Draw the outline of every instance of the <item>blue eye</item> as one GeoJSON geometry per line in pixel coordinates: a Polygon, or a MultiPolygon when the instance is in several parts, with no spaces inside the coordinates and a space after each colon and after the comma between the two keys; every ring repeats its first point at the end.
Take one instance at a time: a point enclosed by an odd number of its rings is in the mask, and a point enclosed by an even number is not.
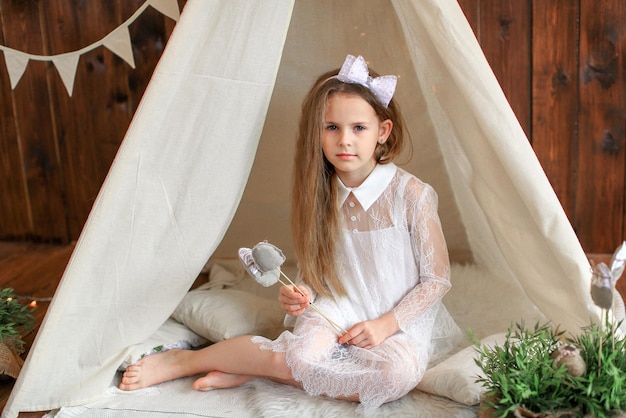
{"type": "Polygon", "coordinates": [[[358,131],[362,131],[366,129],[365,126],[361,125],[356,125],[354,129],[358,131]]]}
{"type": "Polygon", "coordinates": [[[331,124],[326,126],[326,130],[336,130],[339,128],[335,125],[331,124]]]}

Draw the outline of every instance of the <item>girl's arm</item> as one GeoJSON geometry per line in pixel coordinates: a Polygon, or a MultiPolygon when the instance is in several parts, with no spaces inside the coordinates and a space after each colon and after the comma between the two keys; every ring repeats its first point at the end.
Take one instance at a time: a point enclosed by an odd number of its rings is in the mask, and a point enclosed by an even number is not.
{"type": "MultiPolygon", "coordinates": [[[[407,217],[412,243],[416,257],[416,262],[419,267],[420,281],[398,304],[392,311],[396,319],[400,330],[406,331],[410,328],[417,318],[424,314],[432,305],[441,300],[451,287],[449,276],[450,272],[450,267],[447,247],[437,211],[438,205],[437,196],[433,188],[427,185],[417,194],[418,198],[414,205],[410,205],[407,211],[407,217]]],[[[409,195],[408,202],[412,201],[409,195]]]]}
{"type": "Polygon", "coordinates": [[[338,340],[338,344],[347,344],[354,345],[361,348],[368,349],[372,348],[380,344],[387,338],[399,330],[397,321],[392,311],[376,319],[358,323],[353,326],[343,335],[338,340]]]}

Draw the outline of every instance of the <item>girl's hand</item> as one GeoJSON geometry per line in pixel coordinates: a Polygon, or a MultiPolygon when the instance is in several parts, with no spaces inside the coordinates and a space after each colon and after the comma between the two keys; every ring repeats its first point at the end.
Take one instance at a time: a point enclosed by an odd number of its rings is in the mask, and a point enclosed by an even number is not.
{"type": "Polygon", "coordinates": [[[293,285],[281,286],[279,293],[278,300],[284,312],[289,315],[296,316],[301,315],[309,305],[310,294],[308,288],[305,286],[297,286],[305,294],[303,295],[297,291],[293,285]]]}
{"type": "Polygon", "coordinates": [[[390,312],[377,319],[358,323],[353,326],[342,336],[337,340],[340,345],[345,343],[366,349],[370,349],[382,343],[387,338],[399,330],[397,322],[392,312],[390,312]]]}

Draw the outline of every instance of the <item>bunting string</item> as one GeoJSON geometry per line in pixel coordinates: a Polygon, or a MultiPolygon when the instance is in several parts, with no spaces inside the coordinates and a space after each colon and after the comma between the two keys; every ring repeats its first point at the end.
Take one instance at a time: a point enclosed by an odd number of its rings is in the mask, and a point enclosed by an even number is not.
{"type": "Polygon", "coordinates": [[[177,22],[180,16],[177,0],[146,0],[129,18],[103,38],[89,45],[74,51],[53,55],[40,55],[27,53],[1,45],[0,50],[3,52],[12,90],[16,87],[25,71],[29,61],[51,61],[59,74],[69,96],[72,95],[75,76],[80,56],[99,47],[104,46],[135,69],[135,64],[132,49],[129,27],[148,7],[152,7],[161,13],[177,22]]]}

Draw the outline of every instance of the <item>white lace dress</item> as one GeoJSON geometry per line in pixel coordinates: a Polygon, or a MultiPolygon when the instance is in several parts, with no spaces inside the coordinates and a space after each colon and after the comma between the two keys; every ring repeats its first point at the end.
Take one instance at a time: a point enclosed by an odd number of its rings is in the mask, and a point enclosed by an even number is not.
{"type": "Polygon", "coordinates": [[[345,329],[359,322],[378,318],[393,310],[401,330],[370,350],[338,344],[336,332],[323,317],[310,308],[296,319],[293,332],[285,331],[274,341],[254,336],[253,341],[260,343],[261,348],[286,353],[286,360],[294,378],[302,383],[304,390],[313,395],[336,397],[360,394],[360,411],[369,414],[385,402],[400,398],[419,383],[433,354],[451,347],[460,336],[460,331],[440,301],[450,287],[448,254],[437,211],[437,196],[432,187],[392,164],[377,166],[360,187],[349,189],[339,182],[339,196],[344,219],[344,235],[337,254],[338,272],[347,292],[345,297],[317,297],[313,302],[323,313],[345,329]]]}

